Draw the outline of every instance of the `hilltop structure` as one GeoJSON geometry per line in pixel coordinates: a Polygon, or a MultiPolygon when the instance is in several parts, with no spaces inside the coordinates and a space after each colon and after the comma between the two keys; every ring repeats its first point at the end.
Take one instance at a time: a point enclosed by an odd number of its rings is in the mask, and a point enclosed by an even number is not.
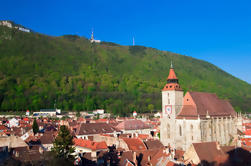
{"type": "Polygon", "coordinates": [[[161,141],[165,146],[169,146],[173,148],[178,149],[187,150],[192,143],[217,141],[222,145],[229,145],[237,136],[237,129],[241,130],[242,120],[240,115],[239,117],[229,102],[224,100],[219,99],[216,94],[209,93],[203,92],[187,92],[183,98],[183,90],[180,85],[172,64],[171,65],[169,75],[167,79],[167,83],[162,90],[162,112],[160,132],[160,137],[161,141]]]}
{"type": "Polygon", "coordinates": [[[31,30],[23,27],[24,26],[17,25],[10,21],[0,21],[0,25],[5,26],[9,28],[14,28],[19,30],[20,31],[27,32],[31,32],[31,30]]]}
{"type": "Polygon", "coordinates": [[[94,33],[92,29],[92,32],[90,42],[93,43],[100,43],[102,41],[100,40],[95,40],[94,37],[94,33]]]}

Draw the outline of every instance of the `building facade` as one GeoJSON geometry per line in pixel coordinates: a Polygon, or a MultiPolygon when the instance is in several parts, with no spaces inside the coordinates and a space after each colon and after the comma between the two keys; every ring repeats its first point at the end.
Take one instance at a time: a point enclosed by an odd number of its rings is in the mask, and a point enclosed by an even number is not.
{"type": "Polygon", "coordinates": [[[162,90],[162,111],[160,131],[160,139],[164,146],[169,146],[176,149],[187,150],[192,143],[217,141],[222,145],[228,145],[232,143],[237,136],[237,129],[241,130],[241,126],[242,122],[241,116],[238,116],[229,102],[224,100],[219,99],[216,94],[201,92],[187,92],[183,98],[183,91],[176,76],[174,69],[171,64],[169,75],[167,79],[167,83],[162,90]]]}

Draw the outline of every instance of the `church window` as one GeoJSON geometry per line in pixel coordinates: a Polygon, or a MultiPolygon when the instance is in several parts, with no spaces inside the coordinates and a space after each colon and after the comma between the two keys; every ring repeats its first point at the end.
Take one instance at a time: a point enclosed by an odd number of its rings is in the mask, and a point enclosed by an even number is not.
{"type": "Polygon", "coordinates": [[[191,131],[191,140],[193,140],[193,127],[192,123],[190,127],[191,131]]]}
{"type": "Polygon", "coordinates": [[[179,126],[179,133],[181,137],[182,135],[182,128],[180,124],[179,126]]]}
{"type": "Polygon", "coordinates": [[[167,128],[167,137],[170,138],[170,125],[168,123],[167,128]]]}

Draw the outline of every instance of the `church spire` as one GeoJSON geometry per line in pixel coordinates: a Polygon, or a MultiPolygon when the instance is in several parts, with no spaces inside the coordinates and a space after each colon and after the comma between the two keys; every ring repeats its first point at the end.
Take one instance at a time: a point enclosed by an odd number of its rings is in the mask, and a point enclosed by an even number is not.
{"type": "Polygon", "coordinates": [[[171,64],[168,77],[167,80],[167,81],[170,80],[178,80],[178,79],[175,73],[172,61],[171,60],[171,64]]]}
{"type": "Polygon", "coordinates": [[[175,73],[172,61],[171,62],[168,78],[167,76],[167,83],[164,88],[163,90],[182,90],[182,88],[180,87],[178,79],[175,73]]]}

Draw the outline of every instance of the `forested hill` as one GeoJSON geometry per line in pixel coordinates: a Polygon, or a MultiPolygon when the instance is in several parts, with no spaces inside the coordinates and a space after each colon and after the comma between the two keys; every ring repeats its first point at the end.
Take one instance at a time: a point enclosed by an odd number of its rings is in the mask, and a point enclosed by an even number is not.
{"type": "Polygon", "coordinates": [[[85,38],[73,35],[69,35],[58,37],[53,37],[35,33],[24,32],[2,26],[0,26],[0,106],[2,111],[13,110],[38,110],[41,108],[53,108],[55,101],[58,108],[65,110],[92,110],[98,108],[104,108],[106,111],[121,115],[125,115],[135,110],[138,112],[148,112],[161,109],[161,90],[165,84],[168,75],[171,59],[173,60],[176,73],[182,87],[186,91],[199,91],[216,93],[221,98],[230,100],[232,104],[237,111],[251,112],[251,85],[228,74],[212,64],[186,56],[158,50],[141,46],[122,46],[117,44],[106,42],[98,44],[92,44],[85,38]]]}

